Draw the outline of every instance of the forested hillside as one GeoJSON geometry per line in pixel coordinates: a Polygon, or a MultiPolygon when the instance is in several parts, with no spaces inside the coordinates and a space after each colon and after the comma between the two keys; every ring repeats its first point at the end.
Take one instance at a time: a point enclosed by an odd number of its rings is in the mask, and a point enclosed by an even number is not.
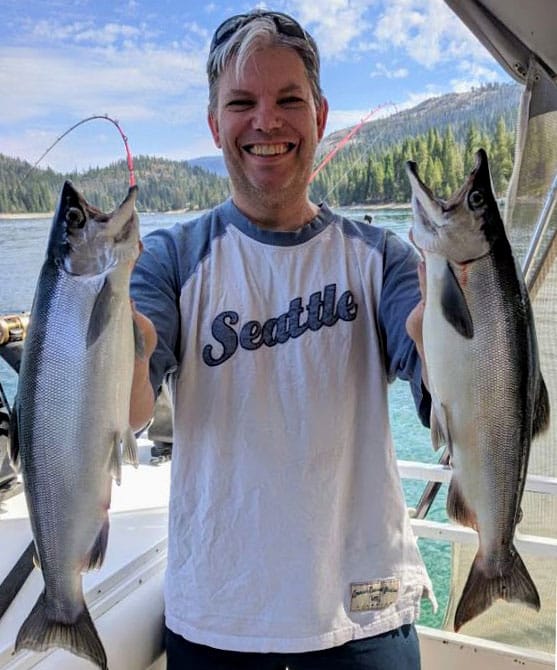
{"type": "Polygon", "coordinates": [[[408,138],[378,152],[366,152],[356,145],[348,147],[320,172],[311,186],[311,193],[314,200],[319,201],[324,200],[333,206],[345,206],[361,204],[408,203],[411,196],[410,185],[405,173],[405,161],[412,160],[417,163],[420,176],[436,195],[447,198],[463,184],[465,176],[474,167],[476,149],[483,147],[488,153],[494,187],[497,195],[504,195],[512,171],[514,151],[514,130],[509,130],[502,115],[498,120],[494,134],[482,131],[473,123],[469,125],[463,142],[457,142],[450,124],[442,133],[434,128],[416,137],[408,138]]]}
{"type": "MultiPolygon", "coordinates": [[[[334,206],[407,202],[410,196],[409,185],[404,170],[405,160],[416,160],[422,177],[440,196],[447,196],[460,186],[473,163],[473,154],[480,146],[488,151],[496,192],[504,194],[512,167],[515,128],[520,88],[516,85],[490,85],[461,94],[450,94],[430,99],[413,108],[366,123],[350,141],[319,174],[311,186],[311,195],[317,202],[324,199],[334,206]]],[[[61,174],[49,169],[32,169],[30,163],[0,155],[0,213],[23,212],[44,212],[53,210],[63,181],[68,178],[99,208],[108,211],[122,200],[129,179],[125,160],[82,173],[61,174]]],[[[228,179],[185,162],[140,155],[134,162],[139,191],[138,206],[139,211],[165,211],[183,209],[206,209],[229,195],[228,179]]],[[[347,134],[347,129],[330,134],[324,139],[319,149],[318,162],[347,134]]]]}
{"type": "MultiPolygon", "coordinates": [[[[108,212],[123,199],[129,176],[127,163],[123,160],[102,168],[93,169],[83,173],[71,173],[63,175],[50,170],[34,169],[26,162],[8,158],[0,154],[0,212],[44,212],[53,210],[61,187],[65,179],[70,179],[78,189],[82,191],[89,202],[108,212]]],[[[139,189],[137,204],[139,211],[163,211],[181,209],[202,209],[212,206],[228,196],[228,180],[197,167],[192,167],[185,161],[175,161],[138,155],[134,160],[134,167],[139,189]]]]}
{"type": "MultiPolygon", "coordinates": [[[[408,137],[415,137],[426,133],[430,128],[436,128],[440,131],[450,125],[457,142],[464,142],[470,123],[474,124],[480,129],[492,134],[495,130],[498,120],[503,117],[508,128],[515,126],[521,88],[518,84],[489,84],[463,93],[452,93],[427,99],[414,107],[396,113],[386,118],[379,118],[366,123],[351,142],[369,150],[379,151],[399,142],[408,137]]],[[[321,151],[325,153],[345,135],[345,131],[338,131],[327,136],[322,143],[321,151]]],[[[392,108],[386,106],[387,112],[392,108]]]]}
{"type": "MultiPolygon", "coordinates": [[[[312,186],[311,193],[316,200],[324,199],[334,206],[346,206],[354,204],[375,204],[410,201],[410,188],[404,170],[406,160],[416,160],[422,178],[440,196],[447,197],[458,188],[473,165],[473,155],[482,146],[488,153],[495,188],[498,195],[504,195],[512,169],[517,111],[521,88],[516,84],[501,85],[490,85],[461,94],[450,94],[427,100],[415,107],[386,118],[366,123],[350,141],[319,174],[312,186]]],[[[320,149],[320,160],[346,135],[346,131],[340,131],[326,137],[320,149]]]]}

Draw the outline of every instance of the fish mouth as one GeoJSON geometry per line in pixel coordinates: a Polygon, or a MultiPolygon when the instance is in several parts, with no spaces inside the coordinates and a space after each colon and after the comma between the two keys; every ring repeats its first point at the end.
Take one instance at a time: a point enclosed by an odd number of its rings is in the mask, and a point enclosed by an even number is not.
{"type": "Polygon", "coordinates": [[[420,178],[417,171],[417,164],[413,161],[406,161],[406,172],[412,189],[412,204],[420,215],[421,222],[432,232],[438,231],[442,227],[447,216],[460,207],[473,188],[476,180],[486,182],[487,161],[484,150],[479,150],[476,155],[476,165],[462,186],[447,200],[437,197],[432,191],[420,178]]]}
{"type": "Polygon", "coordinates": [[[412,207],[414,215],[415,223],[419,225],[428,233],[437,236],[442,225],[436,222],[442,220],[444,212],[446,208],[446,203],[435,195],[427,185],[419,178],[416,162],[411,161],[407,161],[406,166],[406,172],[411,185],[412,195],[412,207]]]}
{"type": "Polygon", "coordinates": [[[430,233],[436,236],[439,236],[439,226],[432,220],[429,217],[426,210],[419,199],[413,195],[411,203],[415,219],[430,233]]]}
{"type": "Polygon", "coordinates": [[[262,157],[273,157],[286,155],[291,152],[296,148],[296,144],[292,142],[286,141],[285,142],[261,143],[253,143],[245,144],[241,147],[244,151],[253,156],[262,157]]]}
{"type": "Polygon", "coordinates": [[[485,232],[486,219],[485,212],[494,201],[490,188],[490,178],[485,153],[481,149],[476,155],[476,165],[459,190],[446,200],[436,197],[432,191],[419,177],[416,164],[411,161],[407,162],[406,169],[412,192],[413,225],[411,231],[411,238],[415,246],[421,251],[443,256],[457,264],[467,264],[484,256],[490,251],[491,243],[485,232]]]}
{"type": "Polygon", "coordinates": [[[67,210],[65,214],[65,220],[68,231],[76,230],[80,230],[85,226],[86,220],[86,216],[84,212],[81,207],[70,206],[67,210]]]}

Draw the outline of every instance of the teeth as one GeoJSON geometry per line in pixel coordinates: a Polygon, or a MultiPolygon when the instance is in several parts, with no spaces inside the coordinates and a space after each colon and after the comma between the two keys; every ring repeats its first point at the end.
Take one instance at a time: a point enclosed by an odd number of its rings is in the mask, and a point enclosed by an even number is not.
{"type": "Polygon", "coordinates": [[[248,146],[247,149],[249,153],[260,156],[267,156],[280,155],[285,153],[289,150],[289,146],[286,142],[281,144],[277,144],[269,145],[271,144],[252,145],[248,146]]]}

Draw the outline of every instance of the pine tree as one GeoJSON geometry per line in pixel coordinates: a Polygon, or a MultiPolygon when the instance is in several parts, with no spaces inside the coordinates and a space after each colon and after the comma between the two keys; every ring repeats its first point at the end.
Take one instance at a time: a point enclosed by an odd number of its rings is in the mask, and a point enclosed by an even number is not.
{"type": "Polygon", "coordinates": [[[464,173],[462,153],[455,140],[451,126],[448,126],[442,138],[442,153],[440,159],[444,170],[442,197],[449,198],[462,185],[464,173]]]}

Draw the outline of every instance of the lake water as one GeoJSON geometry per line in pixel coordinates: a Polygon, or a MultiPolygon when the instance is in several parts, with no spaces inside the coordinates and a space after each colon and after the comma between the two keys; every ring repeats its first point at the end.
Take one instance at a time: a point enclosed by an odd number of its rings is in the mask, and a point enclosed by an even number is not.
{"type": "MultiPolygon", "coordinates": [[[[30,310],[36,281],[43,261],[51,222],[51,218],[9,219],[0,217],[0,315],[30,310]]],[[[398,458],[436,463],[439,455],[433,452],[428,431],[419,423],[407,384],[395,381],[390,390],[391,423],[398,458]]],[[[442,623],[448,598],[448,585],[450,577],[450,547],[448,543],[420,540],[419,545],[433,582],[439,604],[439,611],[434,615],[429,604],[424,602],[420,624],[440,627],[442,623]]],[[[387,227],[407,240],[411,217],[411,211],[407,208],[366,210],[360,209],[336,210],[352,218],[362,219],[367,214],[372,215],[374,225],[387,227]]],[[[157,214],[141,214],[141,232],[143,236],[155,228],[166,227],[178,221],[184,221],[199,214],[157,214]]],[[[0,358],[0,381],[10,402],[13,398],[17,381],[15,373],[0,358]]],[[[404,486],[407,503],[412,507],[416,505],[423,490],[424,482],[405,481],[404,486]]],[[[446,487],[442,487],[429,514],[429,518],[436,520],[445,520],[446,487]]]]}

